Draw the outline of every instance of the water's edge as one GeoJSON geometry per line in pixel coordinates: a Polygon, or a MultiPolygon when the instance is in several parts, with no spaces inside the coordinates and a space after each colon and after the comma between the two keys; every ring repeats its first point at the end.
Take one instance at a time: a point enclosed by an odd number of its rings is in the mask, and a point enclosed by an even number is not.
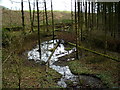
{"type": "MultiPolygon", "coordinates": [[[[85,75],[78,75],[80,76],[72,74],[70,68],[69,70],[69,66],[65,65],[65,66],[63,65],[61,66],[53,63],[59,62],[59,58],[70,54],[76,51],[76,48],[73,48],[67,51],[65,49],[64,42],[65,41],[61,40],[60,41],[61,42],[55,51],[53,55],[50,60],[51,61],[50,64],[50,68],[54,69],[55,70],[59,73],[62,74],[62,78],[61,78],[59,82],[58,80],[58,85],[65,88],[68,87],[67,83],[65,82],[72,82],[73,86],[78,87],[76,88],[80,88],[83,86],[80,86],[80,82],[83,81],[84,81],[85,84],[89,86],[100,88],[101,88],[102,84],[102,82],[98,79],[94,77],[85,75]]],[[[52,52],[52,50],[59,41],[57,38],[56,40],[53,41],[53,40],[43,42],[42,44],[41,42],[41,60],[39,57],[38,46],[37,44],[36,48],[32,49],[32,50],[27,52],[28,54],[28,58],[29,60],[33,60],[37,63],[42,62],[47,62],[48,59],[52,52]]],[[[70,58],[66,61],[74,60],[74,58],[70,58]]]]}

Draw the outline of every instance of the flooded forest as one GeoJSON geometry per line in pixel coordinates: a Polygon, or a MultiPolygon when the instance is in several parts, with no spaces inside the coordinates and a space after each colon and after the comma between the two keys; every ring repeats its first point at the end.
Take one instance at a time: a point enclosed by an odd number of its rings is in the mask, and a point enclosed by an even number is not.
{"type": "Polygon", "coordinates": [[[7,0],[12,3],[10,9],[4,6],[0,6],[2,10],[2,55],[2,89],[9,88],[15,88],[19,89],[26,88],[48,88],[46,89],[53,88],[73,88],[71,89],[80,88],[120,88],[120,25],[120,2],[115,1],[113,2],[106,2],[95,0],[67,0],[62,2],[62,6],[56,3],[60,0],[7,0]],[[55,6],[61,8],[65,7],[65,10],[56,10],[55,6]],[[16,8],[13,8],[12,5],[16,5],[16,8]],[[71,9],[67,10],[68,6],[71,9]],[[21,8],[17,8],[18,5],[21,8]]]}

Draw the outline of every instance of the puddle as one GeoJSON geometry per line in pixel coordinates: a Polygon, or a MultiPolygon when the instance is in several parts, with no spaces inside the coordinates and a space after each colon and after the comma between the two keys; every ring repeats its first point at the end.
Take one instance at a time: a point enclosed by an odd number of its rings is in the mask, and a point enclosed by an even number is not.
{"type": "MultiPolygon", "coordinates": [[[[81,75],[79,77],[76,75],[72,74],[68,66],[67,65],[63,66],[65,65],[54,64],[57,62],[59,62],[59,58],[63,57],[64,56],[68,55],[76,51],[76,48],[71,48],[73,49],[66,51],[65,49],[64,42],[65,41],[61,40],[60,41],[61,42],[55,51],[53,55],[50,60],[51,61],[50,64],[50,68],[54,69],[55,70],[59,73],[62,74],[62,78],[61,78],[59,82],[58,80],[58,85],[65,88],[68,87],[69,87],[66,82],[71,81],[73,85],[74,86],[80,88],[79,81],[81,81],[85,83],[85,85],[91,85],[95,87],[99,87],[98,88],[102,86],[102,84],[100,80],[98,80],[95,78],[89,76],[81,75]]],[[[36,46],[37,47],[28,52],[28,58],[29,60],[33,60],[37,63],[41,62],[42,61],[47,62],[48,59],[52,52],[51,49],[53,49],[55,46],[59,41],[57,38],[56,41],[55,39],[53,44],[53,40],[43,42],[42,44],[41,42],[41,59],[38,57],[40,57],[39,55],[38,48],[39,50],[38,45],[36,46]]],[[[67,59],[67,61],[72,60],[74,60],[73,56],[72,58],[67,59]]],[[[64,61],[60,61],[63,62],[64,64],[64,61]]]]}

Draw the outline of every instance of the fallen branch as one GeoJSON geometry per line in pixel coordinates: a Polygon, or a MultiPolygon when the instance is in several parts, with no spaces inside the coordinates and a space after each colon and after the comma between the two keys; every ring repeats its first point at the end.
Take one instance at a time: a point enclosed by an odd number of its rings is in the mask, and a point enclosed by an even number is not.
{"type": "Polygon", "coordinates": [[[10,58],[13,53],[12,51],[7,57],[2,64],[3,64],[10,58]]]}
{"type": "MultiPolygon", "coordinates": [[[[87,51],[91,52],[95,54],[100,55],[107,58],[111,59],[115,61],[120,62],[120,60],[118,60],[118,59],[105,54],[101,53],[98,52],[84,47],[82,46],[78,46],[78,48],[83,49],[87,51]]],[[[67,43],[71,45],[73,46],[75,46],[77,45],[69,42],[67,43]]]]}
{"type": "Polygon", "coordinates": [[[60,42],[60,40],[53,50],[51,54],[46,63],[47,63],[49,67],[50,64],[50,60],[58,46],[59,46],[60,42]]]}

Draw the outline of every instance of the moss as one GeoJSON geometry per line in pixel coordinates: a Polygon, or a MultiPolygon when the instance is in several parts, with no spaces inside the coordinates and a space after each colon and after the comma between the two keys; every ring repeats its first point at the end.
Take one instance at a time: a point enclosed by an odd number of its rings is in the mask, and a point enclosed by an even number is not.
{"type": "Polygon", "coordinates": [[[118,77],[118,72],[117,63],[112,61],[106,60],[103,62],[100,61],[100,63],[88,63],[88,60],[81,58],[83,59],[71,61],[67,64],[70,64],[68,65],[70,68],[71,72],[78,75],[81,74],[93,75],[101,79],[103,83],[107,85],[107,86],[111,88],[112,87],[118,87],[118,83],[114,83],[116,80],[117,82],[119,75],[118,77]]]}
{"type": "Polygon", "coordinates": [[[69,64],[70,70],[71,68],[72,73],[77,74],[96,74],[96,73],[92,71],[92,70],[85,66],[85,64],[81,63],[77,60],[73,60],[75,61],[70,61],[69,64]]]}
{"type": "Polygon", "coordinates": [[[64,49],[67,51],[68,51],[72,49],[73,48],[68,48],[70,47],[64,49]]]}

